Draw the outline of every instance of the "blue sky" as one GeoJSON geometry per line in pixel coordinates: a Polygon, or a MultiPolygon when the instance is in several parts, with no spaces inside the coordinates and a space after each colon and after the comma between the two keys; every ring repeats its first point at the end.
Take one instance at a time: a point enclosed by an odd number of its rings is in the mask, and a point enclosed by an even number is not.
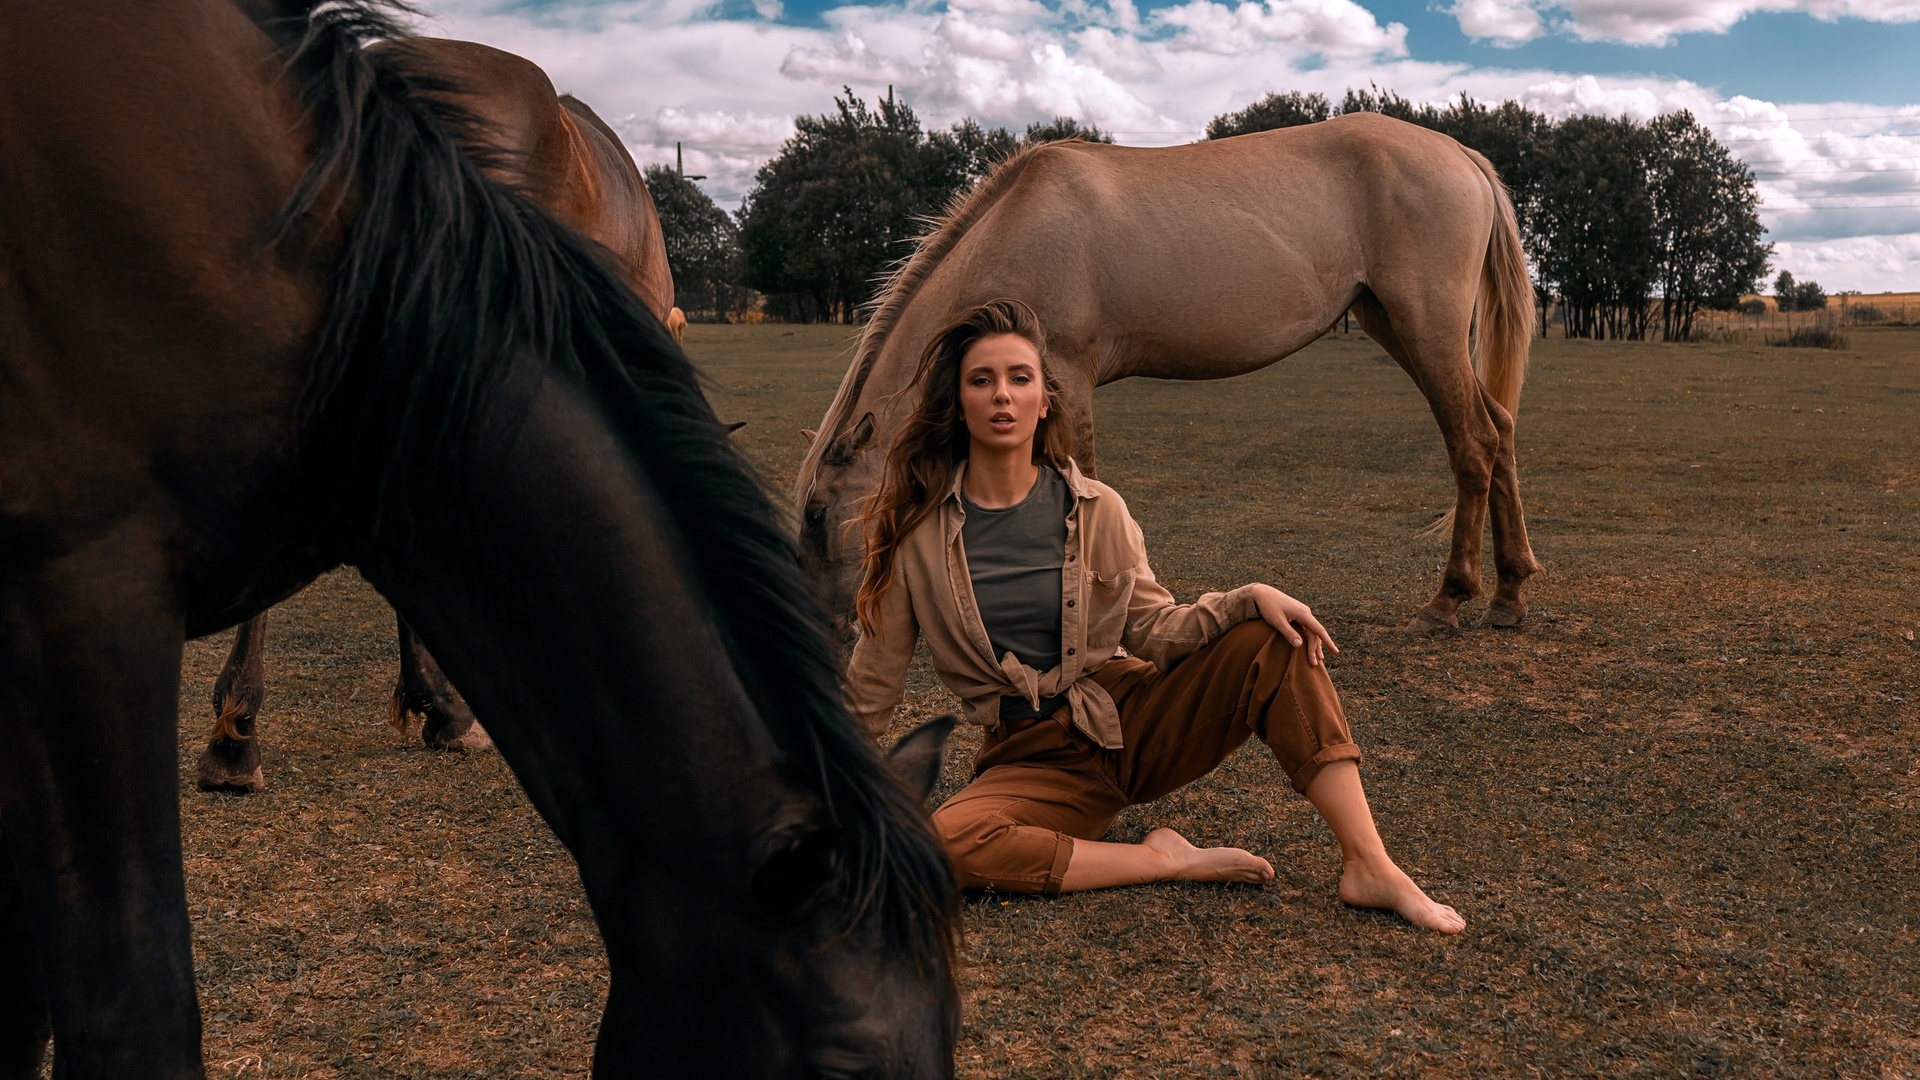
{"type": "Polygon", "coordinates": [[[613,123],[642,162],[672,161],[677,143],[718,202],[737,206],[759,164],[777,152],[795,113],[823,111],[843,84],[870,98],[892,86],[932,125],[969,117],[1014,127],[1055,114],[1077,115],[1142,146],[1188,141],[1215,115],[1275,90],[1315,90],[1336,98],[1348,86],[1380,85],[1418,101],[1446,101],[1463,92],[1491,102],[1511,98],[1559,117],[1583,111],[1645,117],[1689,108],[1755,169],[1778,265],[1835,289],[1920,289],[1920,0],[1248,0],[679,0],[442,0],[435,32],[477,40],[529,56],[613,123]]]}

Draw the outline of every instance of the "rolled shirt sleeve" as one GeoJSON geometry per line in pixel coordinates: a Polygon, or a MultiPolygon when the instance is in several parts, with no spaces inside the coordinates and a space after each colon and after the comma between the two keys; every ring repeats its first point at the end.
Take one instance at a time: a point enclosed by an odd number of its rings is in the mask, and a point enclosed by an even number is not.
{"type": "Polygon", "coordinates": [[[1260,616],[1251,583],[1229,591],[1205,593],[1189,605],[1177,603],[1171,593],[1159,583],[1147,561],[1144,538],[1136,522],[1129,516],[1127,522],[1131,543],[1136,556],[1131,593],[1127,600],[1127,618],[1121,642],[1127,651],[1166,671],[1191,653],[1242,623],[1260,616]]]}

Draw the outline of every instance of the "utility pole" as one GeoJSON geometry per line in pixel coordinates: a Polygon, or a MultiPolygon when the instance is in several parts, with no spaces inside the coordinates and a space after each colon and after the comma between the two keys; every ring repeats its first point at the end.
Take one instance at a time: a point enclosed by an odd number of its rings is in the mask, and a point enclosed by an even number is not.
{"type": "Polygon", "coordinates": [[[706,179],[706,175],[687,176],[684,171],[682,143],[676,140],[676,171],[684,180],[697,181],[706,179]]]}

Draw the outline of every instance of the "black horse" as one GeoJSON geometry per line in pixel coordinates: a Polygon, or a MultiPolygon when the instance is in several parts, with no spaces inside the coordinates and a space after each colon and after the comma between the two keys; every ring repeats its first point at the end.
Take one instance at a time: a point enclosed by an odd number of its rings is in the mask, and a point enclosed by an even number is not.
{"type": "MultiPolygon", "coordinates": [[[[50,1033],[61,1078],[201,1077],[203,1070],[180,850],[176,714],[182,640],[240,622],[341,561],[356,565],[413,625],[480,713],[538,809],[575,856],[610,957],[611,986],[594,1062],[599,1076],[949,1076],[957,1021],[951,970],[957,904],[949,870],[924,824],[920,793],[894,780],[844,715],[827,638],[774,509],[707,406],[689,363],[592,246],[521,195],[494,184],[461,146],[484,145],[484,130],[396,49],[369,53],[364,42],[401,35],[376,0],[236,7],[228,1],[0,3],[0,846],[0,1077],[35,1077],[50,1033]]],[[[925,781],[943,735],[914,737],[909,762],[925,781]]]]}

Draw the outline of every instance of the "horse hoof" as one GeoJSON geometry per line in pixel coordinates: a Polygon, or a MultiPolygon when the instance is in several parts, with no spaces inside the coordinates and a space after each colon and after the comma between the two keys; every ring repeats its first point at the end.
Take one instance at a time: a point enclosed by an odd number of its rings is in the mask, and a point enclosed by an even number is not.
{"type": "Polygon", "coordinates": [[[1427,638],[1451,634],[1458,631],[1459,627],[1456,619],[1445,619],[1426,612],[1422,612],[1415,615],[1404,629],[1405,633],[1412,637],[1427,638]]]}
{"type": "Polygon", "coordinates": [[[1498,628],[1512,628],[1520,626],[1525,619],[1526,611],[1524,606],[1516,607],[1497,602],[1490,605],[1483,620],[1487,625],[1498,628]]]}
{"type": "Polygon", "coordinates": [[[250,771],[243,773],[228,772],[215,765],[203,761],[197,779],[197,786],[200,791],[236,794],[256,794],[264,788],[264,779],[261,767],[256,764],[250,771]]]}
{"type": "Polygon", "coordinates": [[[438,737],[427,740],[428,749],[455,752],[466,752],[482,750],[493,745],[491,738],[480,724],[474,722],[469,725],[465,731],[456,736],[438,737]]]}
{"type": "Polygon", "coordinates": [[[248,794],[257,792],[264,787],[263,775],[257,746],[251,739],[244,741],[216,739],[204,748],[198,763],[196,783],[201,791],[248,794]]]}

